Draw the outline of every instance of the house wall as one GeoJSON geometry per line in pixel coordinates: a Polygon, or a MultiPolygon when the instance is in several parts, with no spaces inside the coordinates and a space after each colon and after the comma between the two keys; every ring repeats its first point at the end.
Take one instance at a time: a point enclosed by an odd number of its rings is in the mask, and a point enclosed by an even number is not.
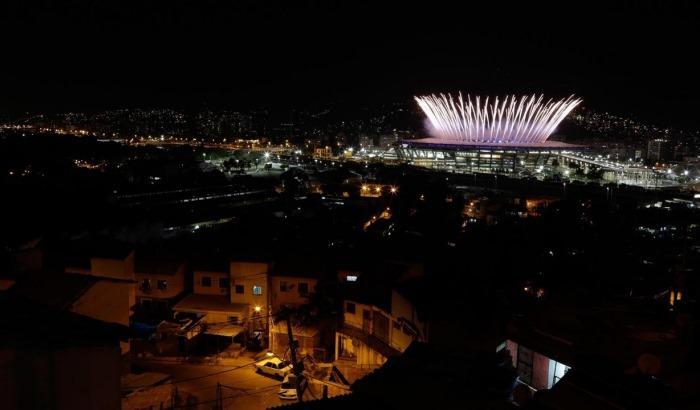
{"type": "Polygon", "coordinates": [[[414,334],[395,317],[380,309],[375,306],[357,303],[347,299],[344,303],[344,323],[357,328],[362,329],[367,333],[373,335],[383,341],[398,351],[403,352],[418,336],[414,334]],[[363,319],[364,311],[369,311],[370,320],[367,327],[363,328],[365,320],[363,319]],[[348,303],[355,303],[355,313],[348,312],[348,303]]]}
{"type": "MultiPolygon", "coordinates": [[[[308,355],[318,359],[326,359],[315,357],[316,352],[315,351],[320,345],[320,333],[318,332],[312,335],[301,335],[295,334],[294,339],[298,344],[297,353],[299,358],[308,355]]],[[[270,350],[280,356],[285,355],[289,347],[287,332],[279,330],[271,330],[270,335],[270,350]]]]}
{"type": "MultiPolygon", "coordinates": [[[[129,327],[130,317],[135,301],[131,300],[131,296],[133,293],[134,283],[102,280],[93,285],[91,288],[74,303],[70,310],[74,312],[106,322],[118,323],[129,327]]],[[[121,342],[122,353],[127,353],[129,350],[129,342],[121,342]]]]}
{"type": "Polygon", "coordinates": [[[92,275],[118,279],[135,280],[135,260],[134,253],[133,251],[123,259],[105,258],[93,257],[90,261],[90,274],[92,275]]]}
{"type": "Polygon", "coordinates": [[[228,295],[230,291],[230,286],[225,288],[220,288],[220,279],[229,279],[231,275],[227,272],[199,271],[200,270],[193,272],[193,292],[197,294],[224,295],[228,295]],[[202,279],[206,277],[211,278],[211,286],[208,287],[203,285],[202,279]]]}
{"type": "Polygon", "coordinates": [[[43,349],[32,349],[22,350],[8,349],[0,350],[0,408],[10,410],[14,409],[99,410],[121,410],[120,383],[121,369],[120,352],[115,342],[114,346],[78,347],[51,350],[43,349]]]}
{"type": "MultiPolygon", "coordinates": [[[[549,389],[553,386],[555,373],[558,366],[561,372],[557,376],[561,378],[569,367],[562,363],[556,361],[538,352],[532,351],[532,372],[531,380],[528,384],[536,390],[549,389]]],[[[509,351],[513,361],[513,365],[520,374],[518,355],[519,349],[519,344],[510,340],[506,340],[506,347],[509,351]]]]}
{"type": "MultiPolygon", "coordinates": [[[[268,264],[257,262],[231,262],[230,266],[232,282],[231,285],[231,303],[245,303],[249,305],[249,317],[254,318],[255,316],[264,317],[268,316],[270,301],[268,282],[268,264]],[[243,293],[237,293],[236,288],[237,284],[243,287],[243,293]],[[261,291],[259,295],[253,294],[254,287],[259,287],[261,291]]],[[[267,322],[266,318],[263,322],[267,322]]]]}
{"type": "Polygon", "coordinates": [[[402,318],[411,322],[419,330],[419,339],[423,341],[428,341],[427,334],[427,325],[418,319],[417,311],[412,302],[396,291],[392,290],[391,314],[397,318],[402,318]]]}
{"type": "Polygon", "coordinates": [[[360,341],[338,332],[336,332],[336,343],[335,360],[341,360],[349,358],[348,352],[350,352],[352,357],[350,359],[354,361],[357,365],[362,366],[375,367],[380,366],[386,362],[387,358],[360,341]],[[343,357],[341,351],[345,351],[346,357],[343,357]]]}
{"type": "Polygon", "coordinates": [[[275,276],[271,278],[270,295],[271,304],[273,311],[278,311],[280,307],[285,305],[298,306],[308,303],[309,300],[308,295],[305,296],[299,293],[299,283],[306,283],[310,294],[316,291],[317,279],[307,278],[302,278],[287,276],[275,276]],[[288,286],[288,290],[283,292],[281,285],[284,281],[288,286]]]}
{"type": "Polygon", "coordinates": [[[185,268],[184,264],[181,264],[173,275],[159,274],[153,274],[146,272],[136,272],[137,286],[137,297],[141,297],[157,299],[170,299],[176,297],[185,291],[185,268]],[[144,291],[141,286],[142,280],[150,280],[151,287],[150,291],[144,291]],[[159,290],[157,284],[159,280],[163,280],[167,282],[167,288],[164,290],[159,290]]]}

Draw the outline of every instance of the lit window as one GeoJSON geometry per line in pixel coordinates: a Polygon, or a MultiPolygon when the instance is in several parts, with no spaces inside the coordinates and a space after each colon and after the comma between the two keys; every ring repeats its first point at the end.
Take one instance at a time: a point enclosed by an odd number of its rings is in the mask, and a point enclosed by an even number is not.
{"type": "Polygon", "coordinates": [[[558,362],[554,361],[554,370],[552,382],[552,385],[556,384],[568,371],[570,367],[558,362]]]}
{"type": "Polygon", "coordinates": [[[346,281],[351,282],[356,282],[358,278],[358,276],[354,275],[350,275],[346,276],[346,281]]]}
{"type": "Polygon", "coordinates": [[[158,289],[163,291],[167,289],[167,286],[168,284],[166,280],[158,280],[157,283],[157,287],[158,289]]]}
{"type": "Polygon", "coordinates": [[[257,285],[254,285],[252,289],[253,291],[253,295],[262,295],[262,287],[257,285]]]}

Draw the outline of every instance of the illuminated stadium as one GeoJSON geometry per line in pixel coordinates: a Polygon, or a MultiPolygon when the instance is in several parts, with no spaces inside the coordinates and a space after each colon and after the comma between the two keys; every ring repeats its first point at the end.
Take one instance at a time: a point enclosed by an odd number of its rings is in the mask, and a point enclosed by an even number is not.
{"type": "Polygon", "coordinates": [[[459,95],[455,97],[441,94],[414,98],[426,116],[426,124],[431,137],[403,141],[396,150],[397,158],[419,166],[463,172],[495,172],[514,173],[544,169],[558,153],[586,149],[582,146],[547,140],[561,122],[582,100],[572,97],[560,100],[544,100],[542,96],[505,97],[492,99],[459,95]]]}

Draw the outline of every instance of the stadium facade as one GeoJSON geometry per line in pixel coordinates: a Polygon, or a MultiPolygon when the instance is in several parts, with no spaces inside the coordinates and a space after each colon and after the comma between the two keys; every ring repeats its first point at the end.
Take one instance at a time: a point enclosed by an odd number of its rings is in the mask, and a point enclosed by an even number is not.
{"type": "Polygon", "coordinates": [[[552,164],[554,159],[563,152],[581,151],[587,149],[582,146],[551,141],[542,144],[522,145],[459,144],[452,144],[430,138],[412,140],[405,140],[396,147],[396,155],[399,160],[407,162],[413,165],[442,170],[458,172],[509,173],[521,173],[541,170],[552,164]]]}

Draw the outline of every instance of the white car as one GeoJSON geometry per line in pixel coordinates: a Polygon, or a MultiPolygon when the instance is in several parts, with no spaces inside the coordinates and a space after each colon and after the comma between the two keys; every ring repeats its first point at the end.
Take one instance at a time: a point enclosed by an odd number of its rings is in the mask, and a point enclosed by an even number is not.
{"type": "Polygon", "coordinates": [[[282,378],[284,377],[292,371],[292,365],[287,361],[281,359],[275,356],[272,356],[255,363],[256,370],[257,372],[266,374],[282,378]]]}
{"type": "Polygon", "coordinates": [[[296,376],[293,374],[289,374],[285,376],[282,385],[281,383],[280,389],[278,395],[280,399],[285,400],[297,400],[296,380],[296,376]]]}

